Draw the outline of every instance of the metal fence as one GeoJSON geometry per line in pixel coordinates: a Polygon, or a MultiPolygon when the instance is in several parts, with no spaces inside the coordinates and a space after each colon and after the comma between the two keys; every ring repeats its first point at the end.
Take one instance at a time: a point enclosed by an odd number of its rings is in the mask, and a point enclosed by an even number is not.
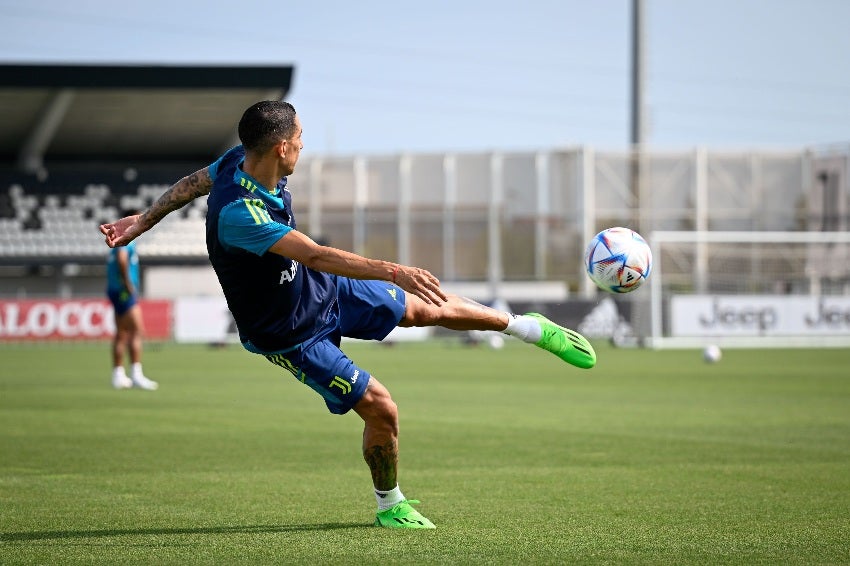
{"type": "MultiPolygon", "coordinates": [[[[847,230],[850,195],[847,170],[850,147],[826,153],[803,149],[792,151],[717,151],[703,148],[674,152],[599,151],[588,146],[537,152],[462,153],[343,157],[304,156],[290,182],[299,229],[336,247],[429,269],[446,282],[486,282],[497,292],[502,281],[563,281],[572,293],[587,298],[596,294],[581,265],[585,244],[599,229],[619,225],[631,227],[648,237],[653,231],[768,231],[847,230]]],[[[69,181],[53,175],[48,182],[31,186],[24,182],[0,188],[8,209],[21,216],[0,219],[0,266],[21,263],[38,264],[42,259],[33,243],[51,239],[36,227],[49,225],[48,207],[32,205],[32,194],[48,204],[52,182],[62,186],[64,203],[71,203],[69,181]],[[14,203],[29,203],[22,216],[14,203]]],[[[147,264],[178,259],[205,262],[202,231],[203,201],[196,206],[171,217],[139,242],[147,264]]],[[[96,226],[100,210],[95,202],[80,216],[86,241],[72,261],[98,263],[105,253],[96,226]]],[[[189,171],[177,171],[171,179],[147,175],[144,166],[133,165],[146,184],[123,186],[147,203],[155,198],[150,187],[163,188],[189,171]]],[[[88,163],[86,181],[77,188],[80,194],[113,200],[115,188],[88,163]]],[[[77,292],[72,275],[64,278],[64,294],[77,292]]],[[[0,295],[12,292],[0,270],[0,295]]],[[[18,279],[14,284],[18,296],[26,281],[18,279]]]]}
{"type": "MultiPolygon", "coordinates": [[[[334,245],[361,253],[426,267],[447,281],[486,280],[496,285],[503,280],[564,280],[574,292],[588,295],[594,292],[581,267],[584,245],[600,229],[617,225],[629,226],[646,235],[657,230],[697,230],[788,231],[809,229],[812,207],[814,155],[806,151],[770,152],[716,152],[705,149],[665,153],[603,152],[583,147],[549,152],[418,155],[375,157],[305,159],[289,181],[300,213],[301,229],[334,245]]],[[[842,199],[848,199],[845,185],[842,199]]]]}

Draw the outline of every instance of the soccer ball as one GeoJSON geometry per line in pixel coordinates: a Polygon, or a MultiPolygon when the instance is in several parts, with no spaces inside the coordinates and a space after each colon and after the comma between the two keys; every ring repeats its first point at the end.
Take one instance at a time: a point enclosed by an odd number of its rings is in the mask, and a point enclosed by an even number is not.
{"type": "Polygon", "coordinates": [[[599,232],[591,241],[585,253],[584,261],[589,278],[601,289],[614,293],[627,293],[633,291],[642,285],[650,275],[652,263],[652,255],[648,244],[638,233],[630,229],[621,227],[613,227],[599,232]]]}
{"type": "Polygon", "coordinates": [[[722,356],[722,351],[718,346],[714,344],[710,344],[705,347],[703,351],[703,357],[706,363],[714,363],[719,362],[722,356]]]}

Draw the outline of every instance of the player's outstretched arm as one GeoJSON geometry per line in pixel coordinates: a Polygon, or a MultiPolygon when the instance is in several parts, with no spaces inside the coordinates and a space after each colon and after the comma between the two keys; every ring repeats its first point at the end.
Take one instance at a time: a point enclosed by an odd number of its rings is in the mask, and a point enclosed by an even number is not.
{"type": "Polygon", "coordinates": [[[182,179],[173,185],[146,211],[142,214],[124,217],[112,223],[102,224],[99,229],[105,237],[106,244],[110,247],[124,246],[155,225],[169,213],[210,192],[213,182],[206,167],[182,179]]]}
{"type": "Polygon", "coordinates": [[[423,269],[365,257],[339,249],[320,245],[301,232],[293,229],[277,241],[268,251],[296,260],[311,269],[357,279],[369,279],[391,281],[407,292],[417,296],[427,303],[439,305],[447,301],[447,297],[440,287],[440,281],[429,272],[423,269]]]}

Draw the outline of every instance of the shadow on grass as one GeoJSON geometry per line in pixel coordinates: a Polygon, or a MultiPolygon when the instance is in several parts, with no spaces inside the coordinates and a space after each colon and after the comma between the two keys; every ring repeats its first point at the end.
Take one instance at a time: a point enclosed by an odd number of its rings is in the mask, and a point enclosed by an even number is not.
{"type": "Polygon", "coordinates": [[[0,533],[0,542],[15,542],[57,539],[89,538],[127,536],[182,535],[207,534],[240,534],[263,533],[279,533],[309,531],[326,531],[339,529],[360,528],[372,528],[371,524],[360,522],[356,523],[328,523],[301,525],[262,525],[180,528],[119,529],[46,531],[0,533]]]}

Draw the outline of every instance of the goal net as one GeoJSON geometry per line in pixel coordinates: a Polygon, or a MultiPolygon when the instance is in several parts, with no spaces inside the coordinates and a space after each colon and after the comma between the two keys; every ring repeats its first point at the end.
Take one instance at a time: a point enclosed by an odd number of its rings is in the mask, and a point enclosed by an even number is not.
{"type": "Polygon", "coordinates": [[[649,325],[643,329],[644,343],[653,348],[682,347],[700,347],[709,344],[729,347],[850,347],[850,232],[685,232],[659,231],[651,234],[649,240],[653,253],[653,272],[650,278],[649,325]]]}

